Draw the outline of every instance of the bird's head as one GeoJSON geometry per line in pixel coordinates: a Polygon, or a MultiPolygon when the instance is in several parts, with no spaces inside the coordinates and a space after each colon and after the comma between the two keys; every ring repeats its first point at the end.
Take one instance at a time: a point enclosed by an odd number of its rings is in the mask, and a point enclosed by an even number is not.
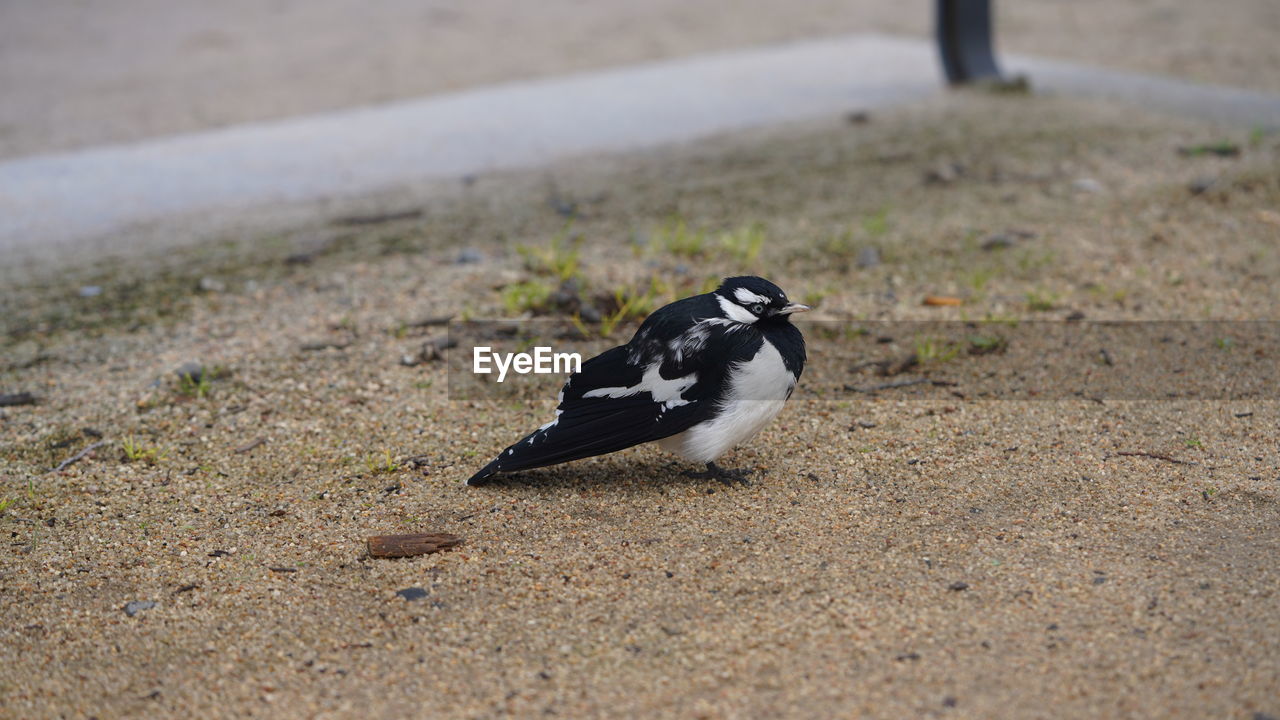
{"type": "Polygon", "coordinates": [[[754,276],[739,276],[725,279],[715,293],[721,308],[727,318],[733,321],[746,324],[775,319],[785,322],[792,313],[809,311],[809,306],[789,301],[784,292],[774,284],[762,278],[754,276]]]}

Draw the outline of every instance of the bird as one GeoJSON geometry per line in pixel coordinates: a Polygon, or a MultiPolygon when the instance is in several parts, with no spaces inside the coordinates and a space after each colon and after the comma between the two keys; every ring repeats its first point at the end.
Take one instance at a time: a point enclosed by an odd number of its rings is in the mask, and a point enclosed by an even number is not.
{"type": "Polygon", "coordinates": [[[686,476],[747,484],[747,471],[721,468],[715,461],[732,448],[751,438],[777,416],[797,385],[807,358],[802,332],[790,321],[793,314],[810,310],[809,306],[790,301],[780,288],[762,277],[726,277],[716,290],[675,301],[649,314],[627,343],[608,350],[582,363],[560,390],[555,418],[500,452],[498,456],[465,481],[467,485],[482,485],[497,475],[548,466],[609,453],[650,442],[689,461],[705,464],[706,471],[685,471],[686,476]]]}

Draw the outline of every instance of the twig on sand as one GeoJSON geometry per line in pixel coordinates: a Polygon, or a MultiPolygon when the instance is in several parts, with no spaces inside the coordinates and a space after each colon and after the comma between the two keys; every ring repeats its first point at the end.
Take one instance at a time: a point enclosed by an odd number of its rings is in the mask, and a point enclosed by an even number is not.
{"type": "Polygon", "coordinates": [[[385,223],[402,220],[416,219],[422,217],[424,211],[420,209],[406,209],[406,210],[364,215],[355,215],[338,218],[332,221],[332,225],[349,226],[361,226],[385,223]]]}
{"type": "Polygon", "coordinates": [[[405,323],[405,328],[419,328],[446,325],[453,319],[453,315],[441,315],[426,317],[416,321],[405,323]]]}
{"type": "Polygon", "coordinates": [[[1116,453],[1112,456],[1139,457],[1145,457],[1164,461],[1176,464],[1191,465],[1196,465],[1199,463],[1177,459],[1166,455],[1141,451],[1121,451],[1116,453]]]}
{"type": "Polygon", "coordinates": [[[376,558],[390,558],[407,557],[438,552],[454,547],[462,543],[462,537],[445,533],[374,536],[367,538],[367,548],[370,556],[376,558]]]}
{"type": "Polygon", "coordinates": [[[923,384],[929,384],[939,387],[953,387],[957,385],[957,382],[942,380],[933,380],[929,378],[914,378],[887,382],[869,386],[861,387],[850,385],[844,385],[844,391],[853,391],[865,393],[871,393],[883,390],[894,389],[923,384]]]}
{"type": "Polygon", "coordinates": [[[31,393],[26,391],[9,394],[0,394],[0,407],[5,407],[27,405],[33,405],[38,403],[38,398],[31,393]]]}
{"type": "Polygon", "coordinates": [[[262,437],[258,437],[252,441],[240,447],[236,448],[233,452],[236,454],[244,454],[262,445],[266,444],[266,439],[262,437]]]}
{"type": "Polygon", "coordinates": [[[900,388],[921,384],[929,382],[928,378],[918,378],[914,379],[907,379],[882,383],[864,387],[849,385],[844,386],[847,391],[854,391],[868,393],[875,392],[881,390],[900,388]]]}
{"type": "Polygon", "coordinates": [[[300,345],[300,350],[308,352],[319,351],[329,349],[345,349],[353,343],[348,339],[347,341],[319,341],[307,342],[300,345]]]}
{"type": "Polygon", "coordinates": [[[91,452],[97,448],[105,444],[106,440],[99,440],[87,446],[79,452],[63,461],[55,467],[50,470],[50,472],[57,472],[62,470],[87,456],[91,452]]]}

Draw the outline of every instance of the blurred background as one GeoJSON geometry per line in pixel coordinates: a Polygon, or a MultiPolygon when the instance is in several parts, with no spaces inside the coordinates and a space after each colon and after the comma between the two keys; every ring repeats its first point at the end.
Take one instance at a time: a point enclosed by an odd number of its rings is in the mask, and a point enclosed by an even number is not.
{"type": "MultiPolygon", "coordinates": [[[[769,0],[651,0],[641,3],[618,0],[468,1],[360,0],[227,0],[216,3],[165,0],[69,1],[3,0],[0,13],[0,158],[14,158],[418,97],[473,87],[702,53],[863,32],[929,37],[933,11],[931,1],[826,0],[780,3],[769,0]]],[[[1226,4],[1178,0],[1023,0],[995,3],[998,49],[1270,92],[1280,92],[1280,4],[1272,0],[1232,0],[1226,4]]]]}

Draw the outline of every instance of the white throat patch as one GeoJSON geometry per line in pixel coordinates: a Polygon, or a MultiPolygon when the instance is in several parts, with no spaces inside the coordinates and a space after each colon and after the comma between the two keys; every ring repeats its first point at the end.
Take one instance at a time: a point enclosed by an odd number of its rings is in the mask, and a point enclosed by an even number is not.
{"type": "Polygon", "coordinates": [[[756,322],[758,318],[747,310],[721,295],[717,295],[717,299],[722,310],[729,319],[739,323],[748,324],[752,324],[756,322]]]}

